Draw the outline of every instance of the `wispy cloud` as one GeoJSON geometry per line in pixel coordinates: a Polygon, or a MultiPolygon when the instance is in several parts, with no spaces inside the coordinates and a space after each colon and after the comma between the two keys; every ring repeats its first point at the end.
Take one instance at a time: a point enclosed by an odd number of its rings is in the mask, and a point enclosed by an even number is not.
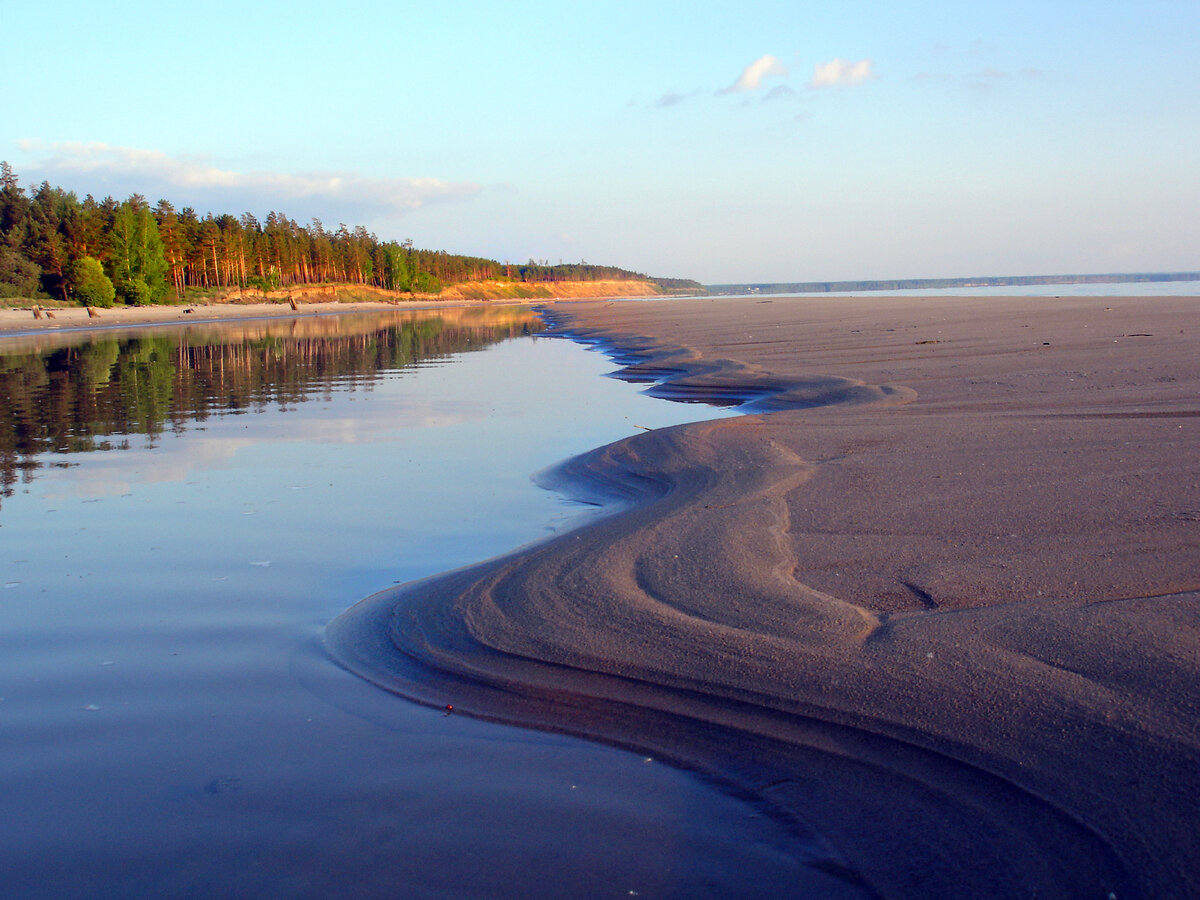
{"type": "Polygon", "coordinates": [[[37,141],[20,141],[17,146],[34,158],[33,167],[40,176],[53,180],[79,182],[79,176],[86,176],[101,191],[114,184],[134,184],[130,189],[149,196],[182,195],[189,204],[214,196],[222,198],[243,197],[256,203],[285,204],[292,201],[313,202],[333,201],[358,210],[369,209],[393,213],[415,210],[427,204],[471,196],[482,190],[480,185],[468,182],[451,182],[430,178],[371,178],[351,173],[314,172],[310,173],[242,172],[221,168],[202,158],[170,155],[160,151],[116,146],[94,142],[66,142],[47,145],[37,141]]]}
{"type": "Polygon", "coordinates": [[[781,84],[774,87],[764,95],[763,101],[766,102],[790,98],[796,96],[796,91],[788,85],[781,84]]]}
{"type": "Polygon", "coordinates": [[[718,92],[720,94],[738,93],[756,90],[760,87],[764,79],[771,77],[785,77],[789,74],[787,67],[776,57],[772,55],[765,55],[748,65],[737,79],[728,87],[718,92]]]}
{"type": "Polygon", "coordinates": [[[873,64],[869,58],[854,62],[836,58],[826,63],[819,63],[814,66],[814,72],[808,86],[814,89],[829,87],[850,86],[857,85],[874,77],[873,64]]]}
{"type": "MultiPolygon", "coordinates": [[[[786,82],[790,75],[788,67],[776,56],[767,54],[751,62],[729,86],[713,92],[713,96],[737,94],[745,95],[737,105],[748,108],[758,102],[764,104],[784,100],[793,100],[799,96],[796,89],[786,82]],[[784,81],[768,88],[768,79],[780,79],[784,81]],[[761,91],[753,101],[749,96],[761,91]]],[[[852,86],[876,77],[872,60],[866,58],[856,63],[834,58],[831,62],[817,64],[808,87],[813,88],[852,86]]],[[[672,90],[664,93],[650,105],[657,109],[677,106],[695,97],[708,94],[708,90],[695,90],[685,93],[672,90]]]]}
{"type": "Polygon", "coordinates": [[[983,69],[958,73],[921,71],[912,76],[914,81],[922,83],[940,83],[961,85],[977,93],[988,93],[1007,82],[1011,82],[1017,79],[1034,80],[1046,77],[1042,70],[1035,68],[1024,68],[1015,73],[995,67],[988,67],[983,69]]]}
{"type": "Polygon", "coordinates": [[[655,108],[666,108],[679,105],[685,102],[695,96],[696,92],[680,93],[672,91],[668,91],[656,100],[654,104],[655,108]]]}

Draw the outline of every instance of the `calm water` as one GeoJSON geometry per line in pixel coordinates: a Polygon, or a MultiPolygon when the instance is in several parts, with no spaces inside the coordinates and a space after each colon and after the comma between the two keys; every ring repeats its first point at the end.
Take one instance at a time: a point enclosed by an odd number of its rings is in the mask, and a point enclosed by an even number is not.
{"type": "Polygon", "coordinates": [[[499,309],[202,326],[135,336],[58,336],[0,341],[0,586],[0,895],[8,897],[138,897],[729,896],[785,893],[796,872],[784,835],[740,802],[664,765],[606,747],[448,716],[397,700],[337,668],[319,646],[325,623],[373,591],[502,553],[570,522],[580,509],[531,485],[530,475],[560,459],[634,432],[720,413],[640,396],[635,387],[599,376],[612,368],[602,356],[564,340],[537,338],[541,323],[525,309],[499,309]]]}

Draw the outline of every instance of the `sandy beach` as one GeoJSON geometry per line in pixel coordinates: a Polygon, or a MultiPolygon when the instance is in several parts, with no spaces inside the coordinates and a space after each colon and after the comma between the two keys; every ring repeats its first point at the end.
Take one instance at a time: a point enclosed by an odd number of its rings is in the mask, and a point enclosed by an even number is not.
{"type": "Polygon", "coordinates": [[[1200,521],[1200,300],[1193,298],[810,298],[571,303],[547,312],[557,330],[607,346],[638,380],[666,379],[654,391],[682,399],[751,400],[755,415],[644,433],[570,461],[541,480],[575,497],[620,504],[620,511],[530,549],[370,598],[330,626],[328,647],[344,664],[398,694],[482,716],[585,735],[669,759],[752,799],[805,842],[814,892],[887,897],[1176,897],[1200,895],[1200,521]]]}

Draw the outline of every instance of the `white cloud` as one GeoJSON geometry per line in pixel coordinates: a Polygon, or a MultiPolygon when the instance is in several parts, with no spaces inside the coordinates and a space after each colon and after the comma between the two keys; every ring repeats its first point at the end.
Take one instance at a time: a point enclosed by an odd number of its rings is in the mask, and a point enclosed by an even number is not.
{"type": "Polygon", "coordinates": [[[89,453],[88,465],[44,472],[43,497],[50,499],[120,496],[139,483],[184,483],[200,472],[227,469],[238,454],[263,445],[268,438],[273,444],[293,443],[358,445],[395,440],[401,420],[405,429],[436,429],[482,420],[487,414],[485,406],[469,402],[448,406],[423,398],[411,398],[388,393],[373,402],[386,402],[390,414],[368,420],[340,415],[337,406],[347,401],[337,394],[333,410],[310,408],[311,404],[293,405],[291,416],[213,416],[205,423],[205,435],[189,429],[183,434],[161,434],[153,451],[147,449],[145,439],[135,441],[128,450],[89,453]],[[152,464],[146,455],[153,453],[152,464]]]}
{"type": "Polygon", "coordinates": [[[449,182],[431,178],[370,178],[350,173],[322,173],[241,172],[219,168],[199,157],[171,156],[160,151],[114,146],[97,142],[67,142],[45,145],[36,141],[20,141],[17,146],[37,159],[32,166],[42,178],[77,181],[81,175],[97,184],[96,194],[111,184],[134,185],[129,189],[152,198],[161,196],[195,205],[199,198],[245,198],[247,203],[285,204],[292,201],[335,202],[357,210],[369,209],[394,213],[414,210],[431,203],[470,196],[481,191],[480,185],[468,182],[449,182]]]}
{"type": "Polygon", "coordinates": [[[785,77],[789,74],[786,66],[776,57],[772,55],[765,55],[747,66],[733,84],[719,92],[720,94],[745,92],[758,89],[765,78],[773,76],[785,77]]]}
{"type": "Polygon", "coordinates": [[[873,64],[869,58],[856,62],[851,62],[836,58],[827,63],[819,63],[815,65],[813,77],[809,83],[810,88],[818,88],[838,86],[850,86],[859,84],[874,77],[873,64]]]}

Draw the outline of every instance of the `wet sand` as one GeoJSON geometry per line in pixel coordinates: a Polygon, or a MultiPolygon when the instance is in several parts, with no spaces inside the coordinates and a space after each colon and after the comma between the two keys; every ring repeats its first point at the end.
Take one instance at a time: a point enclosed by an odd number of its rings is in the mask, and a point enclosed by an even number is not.
{"type": "Polygon", "coordinates": [[[542,480],[576,497],[620,506],[620,511],[530,549],[370,598],[329,627],[328,647],[347,666],[398,694],[490,718],[581,734],[660,755],[752,798],[802,840],[814,891],[827,890],[830,876],[850,895],[900,897],[1175,897],[1200,895],[1200,300],[1193,298],[994,298],[716,299],[558,305],[548,313],[558,330],[610,347],[635,379],[666,379],[654,391],[687,399],[749,400],[763,413],[641,434],[570,461],[542,480]]]}

